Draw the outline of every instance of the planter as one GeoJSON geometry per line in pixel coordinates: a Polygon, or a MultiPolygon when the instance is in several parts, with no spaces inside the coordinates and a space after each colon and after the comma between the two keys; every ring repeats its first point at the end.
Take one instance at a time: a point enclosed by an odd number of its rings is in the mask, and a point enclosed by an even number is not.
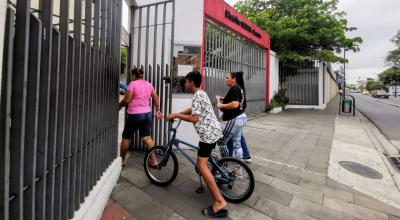
{"type": "Polygon", "coordinates": [[[268,112],[274,114],[275,114],[283,111],[283,108],[281,107],[276,107],[272,109],[268,112]]]}

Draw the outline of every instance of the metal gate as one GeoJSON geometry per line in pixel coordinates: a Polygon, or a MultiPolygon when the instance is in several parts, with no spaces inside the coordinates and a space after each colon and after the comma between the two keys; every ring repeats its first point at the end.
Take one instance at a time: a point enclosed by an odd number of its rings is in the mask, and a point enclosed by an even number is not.
{"type": "Polygon", "coordinates": [[[301,61],[297,62],[292,61],[282,62],[279,65],[279,72],[280,88],[286,89],[286,93],[289,99],[289,104],[298,105],[319,105],[319,90],[318,86],[319,82],[319,61],[311,60],[301,61]]]}
{"type": "Polygon", "coordinates": [[[209,20],[206,20],[206,27],[204,51],[204,64],[205,72],[204,89],[208,94],[212,101],[215,101],[215,95],[225,95],[229,89],[225,84],[225,77],[228,72],[243,71],[244,75],[247,103],[246,113],[253,114],[264,110],[266,102],[266,57],[267,53],[266,49],[260,47],[242,38],[230,31],[209,20]]]}
{"type": "Polygon", "coordinates": [[[30,0],[18,0],[16,4],[12,0],[7,10],[7,22],[5,32],[4,64],[2,75],[1,97],[0,114],[0,179],[1,183],[0,194],[0,219],[70,219],[106,169],[117,156],[118,114],[118,87],[120,63],[121,0],[40,0],[40,8],[33,8],[30,0]]]}
{"type": "MultiPolygon", "coordinates": [[[[144,78],[149,81],[153,85],[159,96],[160,100],[161,111],[165,114],[171,113],[172,92],[171,83],[171,75],[173,58],[174,26],[175,4],[173,0],[169,0],[156,3],[132,7],[131,10],[131,33],[128,63],[129,68],[134,66],[143,68],[145,73],[144,78]]],[[[155,117],[153,121],[152,136],[156,145],[162,145],[166,143],[169,137],[168,125],[165,120],[156,120],[155,117]]],[[[137,132],[132,139],[131,146],[134,150],[145,151],[146,149],[137,132]]],[[[151,111],[155,116],[155,107],[151,111]]]]}

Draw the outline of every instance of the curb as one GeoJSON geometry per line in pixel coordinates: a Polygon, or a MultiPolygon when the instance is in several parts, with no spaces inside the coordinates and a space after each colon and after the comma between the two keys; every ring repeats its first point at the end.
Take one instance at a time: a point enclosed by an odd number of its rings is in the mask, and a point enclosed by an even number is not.
{"type": "Polygon", "coordinates": [[[377,101],[388,104],[393,106],[398,107],[400,108],[400,105],[395,104],[390,102],[377,99],[376,98],[377,101]]]}

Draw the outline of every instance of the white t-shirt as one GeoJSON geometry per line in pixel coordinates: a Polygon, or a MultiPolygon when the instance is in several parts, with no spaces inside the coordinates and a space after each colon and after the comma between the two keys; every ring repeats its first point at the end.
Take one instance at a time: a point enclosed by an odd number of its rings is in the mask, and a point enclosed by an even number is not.
{"type": "Polygon", "coordinates": [[[207,94],[202,90],[198,90],[194,95],[192,101],[192,115],[199,115],[199,120],[193,125],[200,138],[200,141],[204,143],[211,144],[217,142],[222,136],[221,127],[219,122],[215,114],[211,103],[207,94]]]}

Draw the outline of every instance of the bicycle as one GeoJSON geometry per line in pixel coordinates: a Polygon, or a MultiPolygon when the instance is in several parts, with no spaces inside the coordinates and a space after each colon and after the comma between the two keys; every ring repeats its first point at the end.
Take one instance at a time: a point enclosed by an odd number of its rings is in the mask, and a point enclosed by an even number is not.
{"type": "MultiPolygon", "coordinates": [[[[217,184],[222,195],[228,202],[239,203],[244,201],[250,197],[254,190],[254,176],[250,168],[243,162],[237,159],[229,157],[223,158],[217,161],[213,156],[210,156],[208,161],[211,172],[215,178],[217,184]]],[[[144,169],[147,176],[153,184],[160,186],[166,186],[174,181],[178,173],[178,160],[173,150],[173,146],[184,155],[183,156],[196,168],[196,161],[184,151],[178,144],[182,144],[193,149],[199,149],[198,147],[176,138],[177,129],[182,121],[178,119],[178,123],[176,127],[172,126],[174,122],[170,123],[169,128],[172,133],[172,137],[166,146],[156,146],[147,152],[144,159],[144,169]],[[155,158],[157,165],[151,165],[155,158]]],[[[197,169],[194,170],[199,174],[200,182],[200,187],[196,192],[201,193],[204,189],[202,183],[201,177],[197,169]]]]}

